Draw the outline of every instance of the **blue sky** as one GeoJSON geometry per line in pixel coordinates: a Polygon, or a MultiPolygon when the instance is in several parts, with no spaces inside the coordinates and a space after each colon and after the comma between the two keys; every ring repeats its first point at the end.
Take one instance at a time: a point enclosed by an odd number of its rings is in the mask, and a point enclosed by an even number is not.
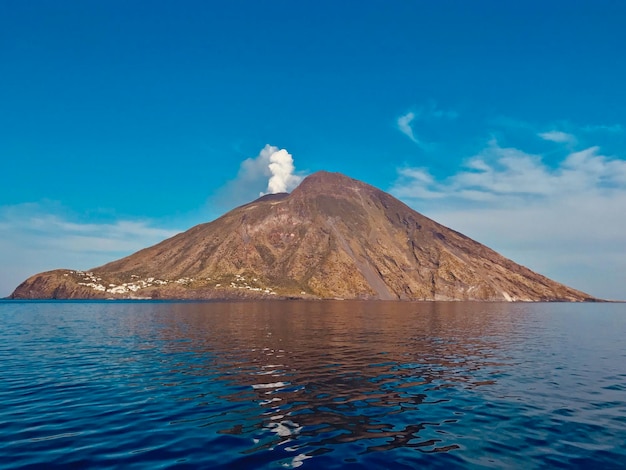
{"type": "Polygon", "coordinates": [[[550,277],[599,296],[626,299],[626,63],[624,59],[626,3],[617,1],[480,1],[314,2],[304,1],[152,2],[126,1],[3,0],[0,5],[0,294],[6,295],[29,274],[58,267],[86,269],[120,257],[201,222],[206,222],[267,190],[269,174],[261,151],[269,144],[292,154],[296,177],[320,170],[339,171],[393,193],[417,210],[550,277]]]}

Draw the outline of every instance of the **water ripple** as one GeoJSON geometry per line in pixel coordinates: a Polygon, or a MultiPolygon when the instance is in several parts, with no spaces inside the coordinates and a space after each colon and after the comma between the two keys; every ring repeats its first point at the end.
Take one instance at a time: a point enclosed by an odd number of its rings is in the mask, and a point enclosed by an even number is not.
{"type": "Polygon", "coordinates": [[[624,306],[614,305],[517,304],[316,302],[212,303],[6,303],[0,303],[0,356],[4,370],[0,386],[0,468],[85,467],[164,468],[413,468],[424,465],[434,468],[547,468],[552,466],[619,468],[626,459],[626,358],[624,306]]]}

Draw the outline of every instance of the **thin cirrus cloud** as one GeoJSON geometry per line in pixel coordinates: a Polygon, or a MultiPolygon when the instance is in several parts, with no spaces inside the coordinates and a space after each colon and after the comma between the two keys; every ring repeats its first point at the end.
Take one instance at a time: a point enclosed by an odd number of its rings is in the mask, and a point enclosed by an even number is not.
{"type": "Polygon", "coordinates": [[[415,114],[413,112],[409,112],[397,118],[397,123],[398,129],[410,139],[414,142],[419,144],[419,142],[415,136],[411,125],[415,118],[415,114]]]}
{"type": "MultiPolygon", "coordinates": [[[[602,297],[625,298],[626,294],[623,287],[626,283],[626,219],[623,214],[626,203],[626,160],[603,155],[599,147],[594,146],[571,152],[555,165],[547,165],[542,155],[527,153],[520,149],[503,147],[494,140],[453,174],[437,180],[426,168],[403,168],[398,170],[398,177],[390,192],[432,218],[500,251],[506,256],[560,281],[602,297]]],[[[565,145],[572,141],[561,136],[552,136],[565,145]]]]}
{"type": "Polygon", "coordinates": [[[404,168],[399,170],[399,177],[391,191],[400,197],[411,199],[435,198],[462,201],[472,200],[491,201],[495,204],[510,203],[528,203],[528,197],[534,196],[562,198],[583,193],[590,194],[602,194],[614,196],[616,192],[626,191],[626,161],[602,155],[598,146],[571,153],[555,167],[547,166],[540,155],[529,154],[515,148],[503,148],[493,139],[487,147],[478,154],[467,161],[464,168],[443,180],[437,180],[424,168],[404,168]]]}
{"type": "Polygon", "coordinates": [[[398,130],[419,146],[425,149],[431,146],[418,137],[414,129],[418,122],[422,121],[423,122],[431,120],[453,120],[458,118],[459,116],[458,112],[451,110],[446,110],[439,108],[435,103],[431,103],[427,106],[421,107],[414,111],[410,111],[400,116],[396,120],[396,125],[398,130]]]}
{"type": "Polygon", "coordinates": [[[28,277],[41,271],[60,268],[89,269],[159,242],[178,233],[180,231],[155,227],[153,222],[145,220],[120,220],[109,223],[82,223],[71,219],[65,215],[63,209],[54,204],[40,203],[27,203],[17,205],[0,207],[0,264],[3,268],[0,272],[0,297],[8,295],[19,283],[28,277]]]}
{"type": "Polygon", "coordinates": [[[548,132],[539,133],[538,136],[545,140],[554,142],[559,143],[576,143],[576,138],[571,134],[565,132],[559,131],[550,131],[548,132]]]}

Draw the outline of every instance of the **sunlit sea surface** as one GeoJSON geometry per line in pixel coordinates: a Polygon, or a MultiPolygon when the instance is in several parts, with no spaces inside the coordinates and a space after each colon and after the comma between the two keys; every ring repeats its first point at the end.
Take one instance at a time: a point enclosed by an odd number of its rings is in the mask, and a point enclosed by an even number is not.
{"type": "Polygon", "coordinates": [[[391,302],[284,302],[244,303],[64,302],[0,302],[0,468],[282,468],[323,469],[422,468],[626,468],[626,304],[399,303],[391,302]]]}

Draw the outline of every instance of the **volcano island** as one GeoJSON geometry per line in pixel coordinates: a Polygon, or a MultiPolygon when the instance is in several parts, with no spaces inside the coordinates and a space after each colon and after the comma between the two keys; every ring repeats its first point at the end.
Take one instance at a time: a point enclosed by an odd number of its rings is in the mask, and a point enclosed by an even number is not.
{"type": "Polygon", "coordinates": [[[87,271],[60,269],[34,275],[17,287],[9,298],[18,299],[268,299],[283,298],[316,299],[523,301],[594,301],[593,297],[547,278],[502,256],[489,248],[420,214],[389,194],[367,184],[337,173],[319,172],[306,177],[291,193],[270,194],[234,209],[212,222],[201,224],[129,256],[87,271]]]}

